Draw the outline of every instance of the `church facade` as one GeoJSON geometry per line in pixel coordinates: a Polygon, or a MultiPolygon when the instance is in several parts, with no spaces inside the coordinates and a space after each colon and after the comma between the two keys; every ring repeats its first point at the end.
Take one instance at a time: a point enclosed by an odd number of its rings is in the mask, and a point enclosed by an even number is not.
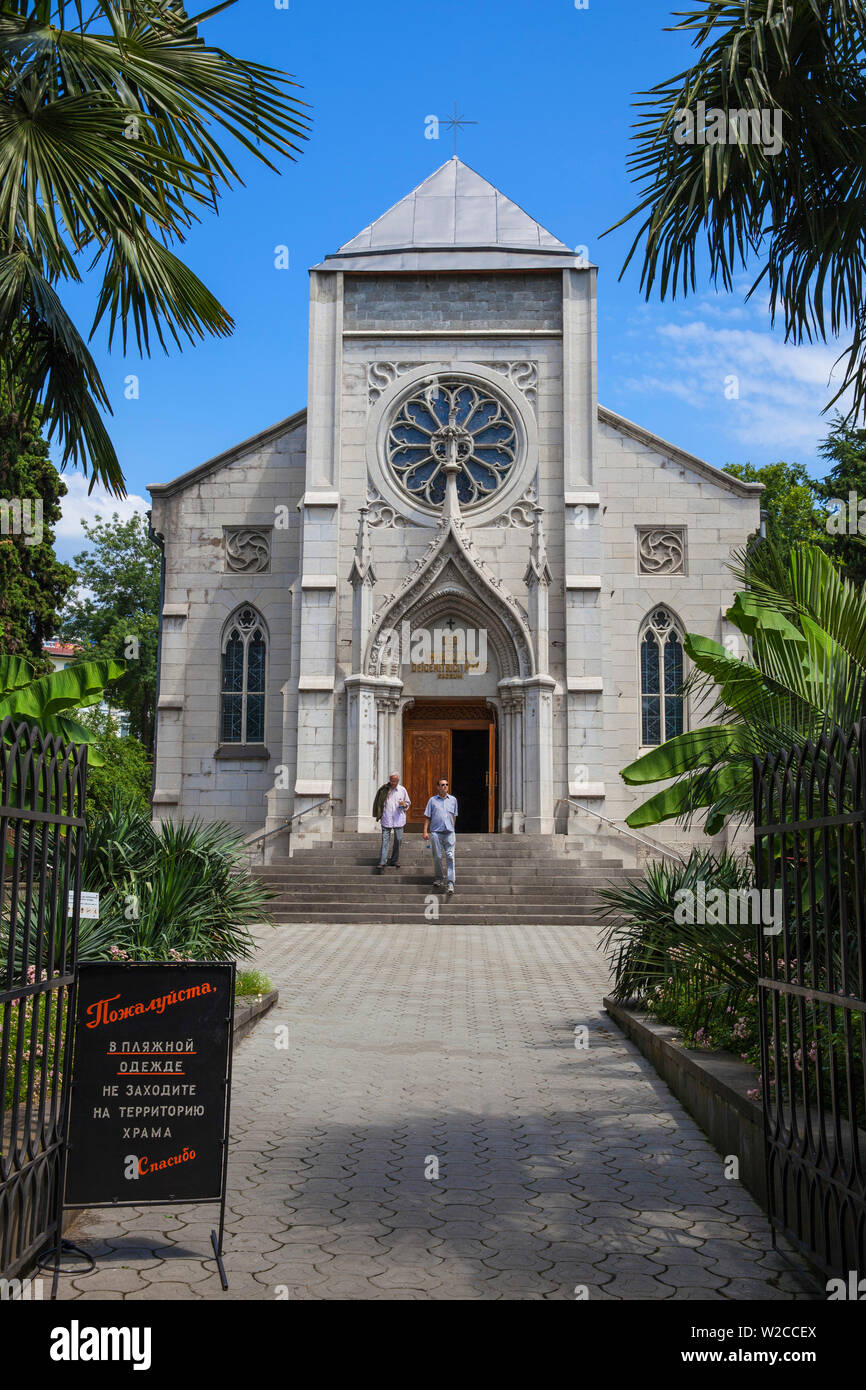
{"type": "MultiPolygon", "coordinates": [[[[394,769],[410,789],[416,825],[439,776],[446,775],[461,806],[460,830],[512,834],[579,834],[623,820],[644,795],[622,783],[618,772],[641,752],[690,724],[680,688],[686,669],[682,638],[690,629],[722,641],[733,590],[727,560],[759,527],[761,487],[734,479],[597,404],[596,269],[456,157],[311,272],[308,407],[171,482],[152,486],[152,522],[165,554],[154,798],[155,817],[228,819],[274,848],[290,819],[296,846],[339,830],[370,830],[374,792],[394,769]]],[[[689,840],[688,832],[661,830],[657,838],[689,840]]]]}

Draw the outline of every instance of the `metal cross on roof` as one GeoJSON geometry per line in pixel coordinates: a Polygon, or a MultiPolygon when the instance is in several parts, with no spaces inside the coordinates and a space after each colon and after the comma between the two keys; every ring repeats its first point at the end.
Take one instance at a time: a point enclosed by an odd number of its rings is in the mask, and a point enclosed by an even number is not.
{"type": "Polygon", "coordinates": [[[454,135],[454,156],[457,157],[457,151],[458,131],[469,124],[478,124],[478,122],[473,120],[469,120],[458,115],[458,105],[455,100],[454,107],[454,113],[453,117],[444,119],[442,123],[447,127],[453,129],[454,135]]]}

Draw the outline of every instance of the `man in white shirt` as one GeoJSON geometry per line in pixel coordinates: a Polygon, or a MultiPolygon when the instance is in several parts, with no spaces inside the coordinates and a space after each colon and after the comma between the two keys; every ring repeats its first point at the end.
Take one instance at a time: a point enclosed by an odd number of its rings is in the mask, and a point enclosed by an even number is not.
{"type": "Polygon", "coordinates": [[[391,772],[388,784],[378,790],[375,801],[373,814],[376,819],[380,819],[382,836],[380,858],[376,873],[383,874],[386,864],[396,869],[400,869],[399,858],[404,828],[406,823],[406,813],[411,804],[407,790],[400,782],[399,773],[391,772]],[[393,832],[393,848],[391,848],[391,838],[393,832]]]}

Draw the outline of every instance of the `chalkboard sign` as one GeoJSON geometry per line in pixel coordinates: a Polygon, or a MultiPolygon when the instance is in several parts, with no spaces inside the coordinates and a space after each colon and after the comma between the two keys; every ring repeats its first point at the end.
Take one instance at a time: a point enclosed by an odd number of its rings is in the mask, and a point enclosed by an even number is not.
{"type": "Polygon", "coordinates": [[[84,962],[78,966],[72,1085],[66,1166],[65,1205],[74,1206],[222,1201],[224,1194],[235,972],[234,964],[174,963],[136,964],[84,962]]]}

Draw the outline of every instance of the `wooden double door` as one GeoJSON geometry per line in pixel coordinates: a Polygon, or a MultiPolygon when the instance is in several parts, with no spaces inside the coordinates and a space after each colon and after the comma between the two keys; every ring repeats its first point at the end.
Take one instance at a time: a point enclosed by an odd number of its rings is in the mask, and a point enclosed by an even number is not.
{"type": "Polygon", "coordinates": [[[440,777],[449,781],[449,790],[458,800],[457,832],[468,833],[494,832],[496,828],[496,728],[493,714],[484,700],[460,702],[431,699],[417,701],[404,715],[404,750],[402,778],[413,804],[407,818],[407,828],[422,829],[425,809],[429,797],[436,794],[440,777]]]}

